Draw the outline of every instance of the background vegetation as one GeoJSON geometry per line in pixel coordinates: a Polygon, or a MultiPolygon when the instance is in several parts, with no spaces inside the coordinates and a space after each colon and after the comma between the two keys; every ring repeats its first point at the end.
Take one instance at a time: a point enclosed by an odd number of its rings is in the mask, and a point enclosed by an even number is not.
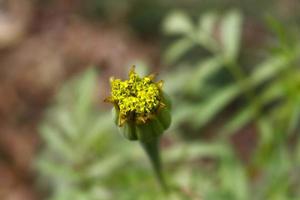
{"type": "MultiPolygon", "coordinates": [[[[3,95],[6,103],[0,104],[0,116],[5,124],[0,137],[0,176],[9,177],[0,192],[0,199],[11,199],[16,192],[21,195],[14,198],[63,200],[68,199],[80,200],[91,199],[150,200],[154,199],[233,200],[296,200],[300,198],[300,139],[299,135],[300,121],[300,58],[299,17],[300,5],[296,0],[282,1],[236,1],[232,0],[216,1],[175,1],[163,0],[141,1],[135,0],[117,1],[100,0],[80,1],[60,1],[48,0],[28,3],[26,15],[29,19],[23,33],[17,39],[1,43],[1,33],[0,39],[2,71],[1,88],[13,87],[14,94],[3,95]],[[138,73],[143,74],[157,72],[173,102],[172,125],[162,137],[161,146],[164,169],[170,190],[168,195],[163,193],[156,181],[150,165],[138,143],[128,141],[122,138],[112,120],[110,105],[103,104],[103,98],[109,94],[109,76],[124,77],[132,64],[136,64],[138,73]],[[12,186],[8,168],[26,174],[18,178],[27,185],[24,192],[12,186]],[[25,165],[15,154],[9,152],[15,152],[25,158],[25,165]],[[35,142],[23,142],[29,137],[37,138],[35,142]],[[11,109],[7,111],[3,108],[15,101],[11,109]],[[25,154],[27,146],[35,147],[25,154]],[[10,136],[6,130],[16,130],[10,136]],[[13,117],[8,117],[8,113],[14,113],[13,117]]],[[[4,3],[3,9],[10,11],[10,4],[4,3]]]]}

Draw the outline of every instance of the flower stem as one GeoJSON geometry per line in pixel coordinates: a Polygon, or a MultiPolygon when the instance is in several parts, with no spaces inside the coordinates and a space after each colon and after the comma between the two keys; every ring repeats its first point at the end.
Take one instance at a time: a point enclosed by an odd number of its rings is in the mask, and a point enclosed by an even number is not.
{"type": "Polygon", "coordinates": [[[141,141],[141,144],[145,151],[147,155],[148,156],[154,170],[154,172],[160,185],[165,192],[168,192],[168,188],[165,181],[162,170],[160,157],[159,148],[159,138],[148,141],[150,142],[141,141]]]}

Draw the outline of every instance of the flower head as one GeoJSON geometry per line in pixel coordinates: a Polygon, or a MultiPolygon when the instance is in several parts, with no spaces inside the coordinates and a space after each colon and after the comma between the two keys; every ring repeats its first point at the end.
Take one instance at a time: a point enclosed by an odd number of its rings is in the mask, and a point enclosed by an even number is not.
{"type": "Polygon", "coordinates": [[[150,75],[142,78],[137,75],[133,66],[129,73],[129,79],[123,81],[119,79],[111,78],[111,96],[105,99],[106,102],[114,103],[113,114],[116,125],[118,125],[120,132],[124,137],[130,140],[139,140],[142,142],[148,142],[158,138],[170,125],[171,121],[170,108],[171,110],[171,104],[166,94],[162,91],[163,81],[154,82],[155,75],[150,75]]]}
{"type": "Polygon", "coordinates": [[[113,113],[115,123],[118,125],[120,133],[126,138],[130,140],[139,140],[145,150],[151,161],[158,179],[163,188],[167,190],[161,169],[158,144],[159,144],[159,138],[164,131],[170,126],[171,122],[171,113],[170,115],[171,104],[167,96],[162,90],[163,81],[155,82],[153,81],[155,77],[153,74],[142,78],[137,75],[135,71],[135,67],[133,66],[129,73],[129,80],[123,80],[111,78],[111,96],[104,100],[114,104],[113,113]]]}
{"type": "Polygon", "coordinates": [[[142,124],[152,119],[155,114],[166,105],[162,101],[162,90],[163,81],[153,82],[155,75],[150,75],[142,78],[137,75],[135,71],[135,67],[133,66],[129,73],[129,79],[124,81],[117,79],[111,78],[111,96],[105,100],[114,104],[119,113],[118,125],[121,126],[127,121],[133,121],[138,124],[142,124]]]}

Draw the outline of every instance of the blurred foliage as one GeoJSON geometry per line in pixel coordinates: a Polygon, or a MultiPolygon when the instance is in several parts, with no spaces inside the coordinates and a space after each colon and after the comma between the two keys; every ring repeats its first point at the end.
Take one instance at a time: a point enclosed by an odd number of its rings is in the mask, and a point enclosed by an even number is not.
{"type": "MultiPolygon", "coordinates": [[[[291,138],[299,138],[299,112],[300,98],[299,82],[300,70],[299,66],[300,56],[300,48],[299,31],[284,26],[274,19],[268,18],[268,24],[277,37],[273,38],[275,45],[262,61],[248,71],[243,67],[239,58],[242,27],[242,16],[238,11],[233,10],[221,16],[211,12],[202,15],[196,24],[183,12],[175,11],[169,15],[164,24],[164,30],[166,34],[178,36],[166,51],[165,62],[173,66],[172,72],[166,78],[166,83],[170,83],[167,88],[176,98],[174,104],[179,105],[174,112],[175,123],[174,130],[189,126],[196,131],[211,123],[215,123],[216,119],[221,116],[226,116],[226,120],[222,119],[224,125],[220,125],[218,138],[227,142],[231,140],[231,136],[249,124],[254,123],[259,134],[257,138],[258,142],[253,156],[250,161],[249,166],[245,166],[246,171],[250,174],[255,171],[264,184],[260,183],[252,187],[259,185],[262,194],[256,193],[257,197],[248,199],[295,199],[299,197],[293,185],[299,185],[300,179],[299,174],[292,179],[290,175],[300,166],[296,161],[297,153],[294,148],[290,148],[291,138]],[[235,113],[229,112],[229,105],[240,104],[235,113]],[[196,47],[206,51],[201,53],[197,56],[193,55],[196,47]],[[231,77],[224,81],[217,81],[227,73],[231,77]],[[283,190],[277,188],[278,184],[286,184],[283,190]],[[198,59],[190,59],[192,55],[198,59]],[[272,179],[277,176],[279,181],[272,179]]],[[[180,131],[185,135],[184,130],[180,131]]]]}
{"type": "Polygon", "coordinates": [[[167,18],[164,25],[164,30],[167,34],[174,35],[178,35],[177,39],[173,42],[167,50],[165,56],[165,62],[170,65],[176,65],[175,70],[166,77],[167,88],[169,92],[180,97],[175,99],[180,105],[175,125],[186,120],[195,128],[200,128],[209,122],[229,105],[241,96],[245,96],[246,102],[233,118],[222,128],[222,132],[230,134],[235,132],[254,119],[258,121],[262,118],[267,118],[274,121],[280,130],[286,132],[295,132],[298,126],[299,82],[299,78],[300,42],[297,33],[287,33],[285,27],[275,20],[270,18],[269,23],[277,34],[279,39],[266,58],[256,66],[252,67],[251,71],[245,71],[239,62],[239,53],[242,28],[242,16],[238,11],[234,10],[222,16],[222,20],[216,13],[207,13],[202,16],[196,25],[185,13],[177,11],[170,14],[167,18]],[[197,60],[186,59],[185,54],[191,55],[192,50],[199,47],[207,51],[207,54],[200,53],[197,60]],[[230,74],[230,79],[223,81],[219,81],[225,73],[230,74]],[[198,100],[199,104],[193,103],[198,100]]]}
{"type": "Polygon", "coordinates": [[[219,13],[225,12],[230,8],[234,7],[242,11],[246,15],[252,18],[261,19],[267,14],[274,16],[281,16],[289,21],[299,16],[297,11],[289,13],[290,17],[288,16],[285,17],[280,14],[282,8],[282,4],[276,0],[221,0],[201,0],[203,1],[195,0],[142,0],[90,0],[88,1],[80,1],[81,8],[80,9],[84,15],[89,17],[91,19],[99,19],[108,21],[121,22],[119,21],[125,22],[131,26],[134,32],[138,33],[139,36],[152,38],[154,37],[160,39],[161,34],[160,27],[161,22],[169,12],[175,9],[180,9],[187,12],[194,18],[198,18],[199,13],[203,13],[209,10],[213,10],[219,13]]]}
{"type": "MultiPolygon", "coordinates": [[[[122,139],[114,128],[111,113],[100,107],[95,106],[95,102],[92,101],[97,83],[95,70],[89,70],[66,85],[58,95],[54,106],[49,109],[44,122],[41,126],[40,130],[46,146],[37,160],[36,165],[42,175],[41,182],[50,188],[51,199],[100,199],[143,199],[166,199],[165,195],[159,189],[152,175],[150,166],[141,161],[146,160],[141,149],[134,143],[122,139]]],[[[164,155],[170,184],[172,191],[167,198],[174,199],[197,199],[203,194],[205,189],[208,196],[224,195],[209,187],[220,179],[218,174],[214,177],[207,176],[207,172],[219,169],[221,174],[229,176],[219,184],[231,192],[235,188],[227,185],[236,173],[241,174],[237,181],[243,183],[244,175],[239,163],[235,158],[229,146],[225,144],[211,143],[184,143],[172,136],[175,144],[165,150],[164,155]],[[203,171],[198,171],[201,163],[197,164],[197,160],[201,157],[205,158],[208,156],[217,160],[204,165],[203,171]],[[238,169],[232,174],[227,165],[233,166],[238,169]],[[236,164],[227,161],[231,160],[236,164]],[[201,178],[203,181],[198,182],[201,178]]],[[[243,190],[248,189],[243,185],[239,185],[243,190]]]]}
{"type": "Polygon", "coordinates": [[[164,32],[174,39],[165,54],[165,62],[172,67],[161,78],[165,80],[167,92],[173,97],[174,107],[172,127],[164,137],[171,144],[163,146],[163,158],[168,184],[172,187],[169,195],[162,193],[157,186],[150,167],[138,145],[122,139],[113,125],[111,113],[99,105],[96,100],[97,72],[91,69],[78,76],[65,85],[57,96],[55,103],[49,109],[40,129],[45,145],[35,164],[42,175],[40,181],[50,189],[50,199],[56,200],[65,199],[102,199],[141,200],[163,199],[248,200],[262,200],[266,199],[279,200],[299,200],[300,173],[300,139],[299,134],[300,97],[300,74],[299,69],[300,43],[297,31],[286,27],[273,19],[268,20],[269,26],[278,35],[272,38],[273,47],[261,62],[247,71],[240,60],[241,44],[241,33],[243,29],[243,17],[237,9],[220,14],[213,12],[204,13],[196,22],[184,12],[176,11],[167,16],[163,26],[164,32]],[[241,160],[231,142],[231,137],[248,124],[253,124],[258,132],[256,150],[246,163],[241,160]],[[224,115],[217,135],[212,140],[186,140],[189,131],[197,133],[197,138],[202,138],[200,133],[207,125],[216,123],[216,120],[224,115]],[[232,104],[237,105],[234,113],[227,112],[232,104]]]}

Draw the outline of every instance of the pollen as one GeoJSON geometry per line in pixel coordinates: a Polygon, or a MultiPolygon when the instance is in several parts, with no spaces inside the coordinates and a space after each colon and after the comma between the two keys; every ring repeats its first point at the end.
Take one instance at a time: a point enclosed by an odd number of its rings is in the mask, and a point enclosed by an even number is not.
{"type": "Polygon", "coordinates": [[[130,116],[134,116],[135,119],[139,119],[144,122],[150,115],[156,111],[160,104],[162,82],[157,83],[153,82],[154,75],[150,75],[142,78],[137,75],[133,67],[129,74],[129,79],[123,81],[119,79],[111,79],[111,95],[107,100],[113,103],[117,106],[120,112],[120,116],[121,120],[127,120],[130,116]]]}

